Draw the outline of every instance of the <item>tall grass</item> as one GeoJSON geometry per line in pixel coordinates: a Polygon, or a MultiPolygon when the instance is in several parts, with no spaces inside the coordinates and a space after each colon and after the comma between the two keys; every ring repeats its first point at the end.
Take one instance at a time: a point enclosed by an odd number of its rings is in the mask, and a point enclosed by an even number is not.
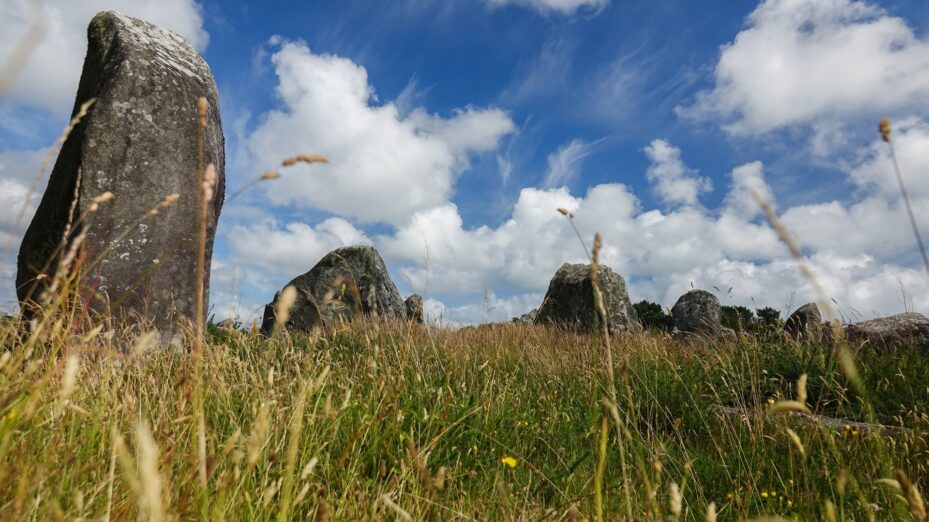
{"type": "MultiPolygon", "coordinates": [[[[149,349],[141,355],[119,354],[105,332],[77,337],[64,329],[27,349],[13,321],[0,328],[3,349],[0,385],[0,510],[7,519],[103,518],[302,519],[460,519],[522,520],[594,517],[596,507],[594,487],[603,435],[603,404],[597,400],[606,385],[598,338],[539,327],[507,326],[453,331],[382,322],[359,323],[315,337],[269,339],[211,328],[203,348],[202,379],[191,383],[192,354],[149,349]]],[[[797,417],[766,415],[767,400],[795,399],[797,378],[806,373],[809,409],[839,418],[862,419],[866,411],[831,352],[819,346],[786,344],[777,337],[744,338],[730,344],[695,343],[685,347],[665,335],[624,334],[611,339],[629,361],[625,369],[635,414],[622,404],[610,414],[621,417],[623,430],[611,431],[601,477],[603,518],[703,520],[711,508],[719,521],[768,516],[823,520],[833,508],[838,519],[911,519],[913,493],[929,488],[927,358],[909,349],[882,354],[864,347],[858,352],[862,378],[877,398],[872,407],[878,422],[910,428],[887,438],[861,429],[835,429],[797,417]],[[884,473],[884,469],[901,469],[901,477],[884,473]]]]}

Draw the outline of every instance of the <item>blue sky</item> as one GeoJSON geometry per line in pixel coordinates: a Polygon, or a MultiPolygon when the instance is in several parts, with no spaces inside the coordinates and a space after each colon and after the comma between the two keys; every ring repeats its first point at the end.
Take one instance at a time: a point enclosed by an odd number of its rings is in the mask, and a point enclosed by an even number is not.
{"type": "MultiPolygon", "coordinates": [[[[581,262],[585,255],[557,206],[570,208],[583,235],[605,234],[604,260],[628,279],[632,300],[650,299],[668,306],[692,285],[716,291],[724,303],[792,309],[814,296],[748,194],[749,186],[768,196],[802,245],[824,287],[847,317],[866,317],[912,309],[929,312],[929,281],[920,264],[875,122],[893,117],[899,155],[921,225],[929,231],[929,11],[921,1],[784,0],[709,2],[602,0],[427,0],[302,2],[86,1],[47,0],[49,31],[13,88],[0,101],[0,184],[5,215],[0,216],[0,240],[18,245],[14,210],[24,198],[42,153],[67,120],[83,56],[83,27],[96,10],[115,9],[178,31],[202,52],[217,78],[227,145],[227,186],[233,191],[296,152],[330,156],[331,165],[295,168],[279,180],[258,186],[224,208],[214,255],[212,304],[215,315],[250,317],[287,281],[312,267],[325,252],[347,243],[368,242],[379,247],[402,293],[425,292],[429,313],[450,323],[506,319],[538,306],[553,271],[563,262],[581,262]]],[[[26,0],[3,0],[2,34],[22,35],[28,25],[26,0]]],[[[12,306],[12,249],[4,256],[0,301],[12,306]]],[[[0,61],[10,56],[14,40],[0,44],[0,61]]]]}

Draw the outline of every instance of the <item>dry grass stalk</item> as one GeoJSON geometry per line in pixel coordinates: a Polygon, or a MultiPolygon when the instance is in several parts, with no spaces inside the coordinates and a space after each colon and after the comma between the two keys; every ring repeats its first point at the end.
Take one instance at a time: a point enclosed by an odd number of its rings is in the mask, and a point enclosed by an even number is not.
{"type": "Polygon", "coordinates": [[[7,62],[0,71],[0,97],[12,87],[39,43],[45,35],[47,28],[47,22],[42,0],[31,0],[31,14],[32,22],[28,30],[16,44],[7,62]]]}
{"type": "Polygon", "coordinates": [[[819,283],[800,248],[778,217],[773,208],[758,191],[750,187],[749,192],[762,209],[772,227],[788,248],[798,265],[802,274],[808,283],[813,289],[819,306],[832,328],[836,342],[838,360],[843,371],[859,393],[864,394],[863,384],[844,336],[844,332],[825,292],[819,283]]]}
{"type": "Polygon", "coordinates": [[[162,495],[162,478],[159,471],[159,450],[146,421],[139,421],[136,429],[139,473],[143,495],[144,506],[149,514],[149,519],[156,522],[164,519],[164,509],[162,495]]]}
{"type": "Polygon", "coordinates": [[[392,511],[396,514],[399,519],[408,522],[412,522],[414,519],[407,511],[403,509],[390,498],[389,494],[385,493],[379,497],[382,502],[392,511]]]}
{"type": "Polygon", "coordinates": [[[286,159],[282,162],[282,166],[287,167],[295,165],[299,163],[313,164],[318,163],[329,163],[329,160],[325,156],[316,154],[311,155],[305,154],[294,156],[286,159]]]}
{"type": "Polygon", "coordinates": [[[588,260],[592,262],[589,250],[574,222],[575,213],[565,208],[556,208],[557,212],[568,218],[570,224],[583,248],[585,254],[588,258],[588,260]]]}
{"type": "Polygon", "coordinates": [[[754,188],[749,188],[750,193],[763,211],[772,227],[787,247],[797,263],[803,276],[814,291],[817,299],[817,303],[822,310],[828,322],[832,323],[837,319],[830,302],[802,251],[800,247],[793,238],[777,215],[772,205],[754,188]]]}
{"type": "Polygon", "coordinates": [[[249,471],[257,464],[267,440],[270,425],[269,406],[267,403],[262,403],[259,408],[247,446],[247,464],[249,471]]]}
{"type": "Polygon", "coordinates": [[[304,383],[299,394],[291,416],[286,456],[286,462],[278,516],[278,522],[285,522],[290,519],[290,515],[293,508],[292,500],[294,476],[296,472],[296,465],[299,454],[300,444],[300,439],[303,429],[304,412],[309,393],[314,387],[311,380],[307,379],[304,383]]]}
{"type": "Polygon", "coordinates": [[[793,430],[789,428],[786,428],[786,432],[794,445],[798,450],[803,458],[806,454],[806,450],[798,434],[793,430]]]}
{"type": "Polygon", "coordinates": [[[296,301],[297,291],[296,287],[292,285],[287,285],[282,291],[275,307],[275,312],[274,331],[272,335],[276,334],[281,328],[286,329],[286,325],[290,318],[290,312],[296,301]]]}
{"type": "MultiPolygon", "coordinates": [[[[13,224],[12,231],[18,231],[29,205],[30,200],[41,182],[53,158],[57,156],[58,151],[62,145],[70,135],[73,130],[86,115],[96,101],[96,98],[91,98],[82,104],[77,113],[69,122],[44,156],[43,161],[26,194],[22,205],[13,224]]],[[[13,233],[6,249],[8,253],[15,245],[15,239],[18,235],[13,233]]],[[[2,269],[2,264],[0,264],[0,269],[2,269]]]]}
{"type": "Polygon", "coordinates": [[[174,193],[167,196],[153,208],[146,212],[143,217],[153,217],[163,210],[169,207],[175,203],[179,198],[181,194],[174,193]]]}
{"type": "Polygon", "coordinates": [[[903,470],[897,469],[897,479],[904,498],[905,498],[915,519],[919,522],[925,522],[929,519],[929,515],[924,501],[920,492],[903,470]]]}
{"type": "Polygon", "coordinates": [[[903,201],[913,232],[928,275],[929,273],[929,258],[913,212],[896,155],[894,143],[891,134],[890,120],[884,117],[879,124],[879,130],[883,140],[888,146],[895,174],[899,185],[901,197],[903,201]]]}
{"type": "Polygon", "coordinates": [[[198,175],[200,189],[198,226],[197,278],[197,295],[194,331],[195,352],[201,354],[203,347],[204,299],[206,248],[206,234],[208,214],[208,206],[212,198],[216,180],[215,168],[204,167],[205,147],[205,134],[207,123],[207,117],[209,104],[205,96],[197,99],[197,106],[199,126],[198,135],[198,175]]]}

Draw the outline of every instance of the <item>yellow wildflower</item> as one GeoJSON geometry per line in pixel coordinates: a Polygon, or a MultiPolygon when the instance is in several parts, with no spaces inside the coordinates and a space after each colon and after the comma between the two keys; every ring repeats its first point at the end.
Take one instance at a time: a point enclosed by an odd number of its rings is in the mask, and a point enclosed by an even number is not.
{"type": "Polygon", "coordinates": [[[512,469],[514,469],[517,465],[517,460],[514,458],[509,456],[505,456],[501,458],[501,463],[506,466],[512,469]]]}

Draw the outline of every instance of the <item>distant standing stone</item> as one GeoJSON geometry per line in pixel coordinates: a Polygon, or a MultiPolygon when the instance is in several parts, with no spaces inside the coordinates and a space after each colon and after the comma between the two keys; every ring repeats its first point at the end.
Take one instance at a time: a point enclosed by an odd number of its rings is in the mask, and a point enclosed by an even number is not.
{"type": "Polygon", "coordinates": [[[914,346],[923,350],[929,350],[929,318],[919,313],[909,312],[847,325],[846,330],[846,335],[849,341],[853,343],[868,342],[873,346],[878,348],[914,346]]]}
{"type": "Polygon", "coordinates": [[[535,324],[538,315],[539,309],[534,309],[517,318],[513,318],[513,322],[521,324],[535,324]]]}
{"type": "Polygon", "coordinates": [[[785,321],[783,329],[788,336],[797,341],[802,340],[817,343],[821,342],[823,338],[823,321],[818,306],[814,303],[807,303],[799,308],[785,321]]]}
{"type": "Polygon", "coordinates": [[[724,330],[721,323],[721,306],[717,297],[710,292],[700,289],[696,289],[688,292],[679,298],[671,311],[675,329],[679,332],[688,333],[718,333],[724,330]]]}
{"type": "MultiPolygon", "coordinates": [[[[595,310],[594,305],[593,289],[590,279],[590,266],[585,264],[566,264],[561,266],[552,279],[535,319],[536,324],[553,324],[582,331],[593,331],[595,310]]],[[[638,320],[628,296],[625,280],[608,266],[600,265],[598,269],[599,285],[604,298],[604,305],[609,323],[610,330],[614,332],[638,328],[638,320]]]]}
{"type": "Polygon", "coordinates": [[[73,111],[93,97],[97,100],[62,147],[41,202],[23,240],[18,257],[17,293],[27,315],[35,312],[29,304],[41,295],[46,284],[42,274],[56,274],[57,250],[69,222],[74,222],[92,206],[94,197],[108,191],[116,196],[71,232],[71,240],[84,228],[87,235],[82,248],[91,267],[80,282],[94,309],[118,319],[141,319],[150,322],[165,334],[178,333],[180,320],[196,318],[199,196],[198,145],[199,126],[197,100],[205,96],[209,105],[204,140],[204,163],[214,163],[218,177],[214,193],[208,204],[204,301],[208,295],[209,269],[215,229],[224,196],[224,144],[216,85],[209,67],[194,49],[178,35],[148,23],[113,12],[103,12],[94,17],[88,28],[88,49],[73,111]],[[143,218],[147,211],[175,192],[180,199],[154,216],[143,218]]]}
{"type": "MultiPolygon", "coordinates": [[[[319,328],[338,325],[341,320],[347,322],[362,316],[378,316],[402,319],[407,318],[406,305],[388,274],[385,263],[375,248],[370,246],[350,246],[337,249],[324,256],[310,271],[292,280],[287,286],[294,286],[297,291],[297,301],[291,309],[287,327],[292,330],[307,332],[319,328]]],[[[280,296],[278,291],[273,302],[266,306],[261,331],[267,334],[273,331],[276,320],[275,308],[280,296]]]]}
{"type": "Polygon", "coordinates": [[[424,304],[422,296],[414,294],[405,299],[405,304],[407,320],[420,324],[424,324],[424,304]]]}

